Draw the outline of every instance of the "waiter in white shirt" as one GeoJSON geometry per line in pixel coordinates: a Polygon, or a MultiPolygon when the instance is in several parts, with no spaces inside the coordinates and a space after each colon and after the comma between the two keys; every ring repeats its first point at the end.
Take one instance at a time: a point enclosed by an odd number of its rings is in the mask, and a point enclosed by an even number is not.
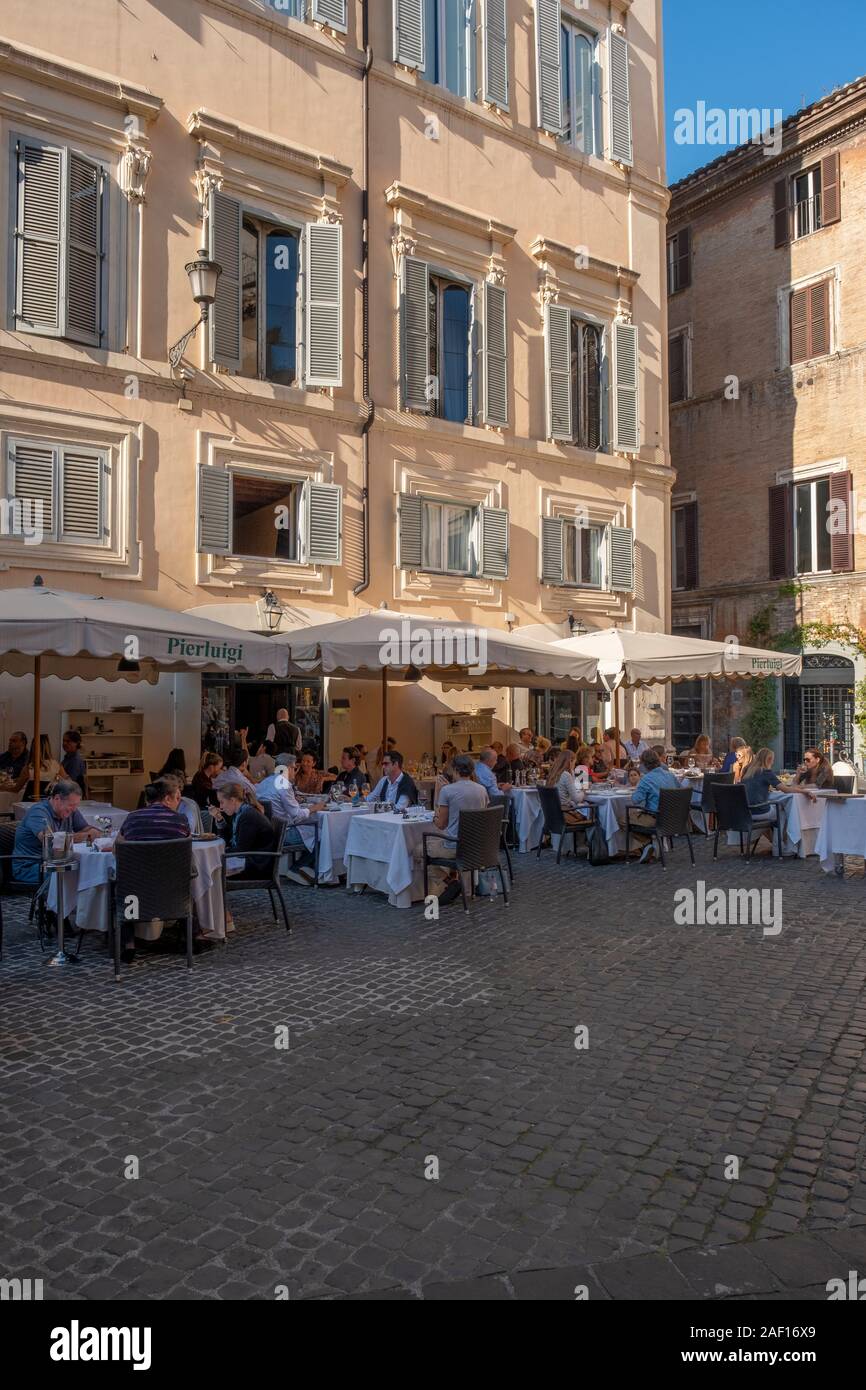
{"type": "Polygon", "coordinates": [[[648,743],[642,739],[640,728],[632,728],[630,735],[630,739],[624,741],[624,746],[628,759],[634,761],[639,761],[641,754],[649,748],[648,743]]]}

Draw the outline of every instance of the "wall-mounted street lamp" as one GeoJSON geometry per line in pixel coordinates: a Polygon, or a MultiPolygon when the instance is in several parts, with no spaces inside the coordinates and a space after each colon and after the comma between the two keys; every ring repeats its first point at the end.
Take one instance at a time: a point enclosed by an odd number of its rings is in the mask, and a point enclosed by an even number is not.
{"type": "Polygon", "coordinates": [[[570,635],[578,637],[585,635],[585,628],[582,620],[570,611],[567,616],[567,620],[570,628],[570,635]]]}
{"type": "Polygon", "coordinates": [[[198,259],[185,265],[194,302],[200,306],[200,317],[189,331],[170,348],[168,354],[171,368],[177,371],[189,343],[194,336],[199,326],[207,322],[210,307],[215,301],[218,281],[222,271],[222,266],[207,257],[206,249],[200,249],[198,259]]]}
{"type": "Polygon", "coordinates": [[[261,625],[261,630],[268,635],[272,635],[278,632],[285,612],[283,606],[271,590],[266,590],[261,598],[257,602],[257,608],[261,625]]]}

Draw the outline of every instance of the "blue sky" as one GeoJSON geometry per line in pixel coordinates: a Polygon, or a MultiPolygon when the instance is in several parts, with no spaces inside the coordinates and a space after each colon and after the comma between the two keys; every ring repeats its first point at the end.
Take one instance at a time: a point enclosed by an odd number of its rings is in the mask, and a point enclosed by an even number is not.
{"type": "Polygon", "coordinates": [[[784,117],[866,72],[866,0],[838,0],[822,9],[811,0],[664,0],[668,179],[672,183],[725,152],[725,146],[681,145],[674,142],[674,113],[681,108],[695,109],[701,99],[708,107],[782,109],[784,117]]]}

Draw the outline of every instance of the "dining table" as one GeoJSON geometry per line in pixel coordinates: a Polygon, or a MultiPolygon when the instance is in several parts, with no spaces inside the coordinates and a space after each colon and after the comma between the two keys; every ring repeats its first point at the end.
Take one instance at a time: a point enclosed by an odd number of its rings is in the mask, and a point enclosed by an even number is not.
{"type": "Polygon", "coordinates": [[[417,810],[404,817],[400,812],[375,812],[371,814],[351,816],[344,852],[348,891],[358,892],[366,886],[386,894],[390,905],[404,910],[424,898],[422,850],[424,833],[430,833],[433,817],[431,812],[417,810]]]}
{"type": "Polygon", "coordinates": [[[338,803],[334,808],[323,806],[312,810],[309,818],[296,826],[308,849],[312,850],[315,842],[314,826],[318,825],[318,883],[326,885],[338,883],[346,874],[346,844],[354,817],[372,814],[372,808],[362,804],[354,806],[349,803],[338,803]]]}
{"type": "Polygon", "coordinates": [[[866,871],[866,796],[845,796],[829,794],[824,799],[825,813],[816,839],[815,852],[825,873],[835,873],[841,876],[844,872],[844,857],[849,856],[863,858],[866,871]]]}
{"type": "MultiPolygon", "coordinates": [[[[106,932],[109,926],[110,886],[116,871],[115,857],[108,837],[95,841],[95,849],[81,842],[72,845],[74,865],[70,872],[64,875],[63,898],[65,913],[79,929],[106,932]]],[[[226,933],[223,875],[225,848],[222,839],[193,839],[192,860],[196,872],[191,881],[192,898],[202,938],[212,940],[224,940],[226,933]]],[[[164,923],[143,922],[136,925],[136,936],[144,940],[155,940],[161,935],[164,923]]],[[[50,910],[57,911],[57,875],[53,875],[46,901],[50,910]]]]}
{"type": "Polygon", "coordinates": [[[544,820],[537,786],[513,786],[508,794],[511,804],[513,817],[518,843],[519,853],[527,853],[537,849],[544,831],[544,820]]]}

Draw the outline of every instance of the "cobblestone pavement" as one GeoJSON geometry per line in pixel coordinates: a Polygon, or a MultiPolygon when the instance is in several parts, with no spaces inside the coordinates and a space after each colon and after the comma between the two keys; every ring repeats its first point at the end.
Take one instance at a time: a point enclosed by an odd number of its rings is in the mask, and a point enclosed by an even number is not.
{"type": "Polygon", "coordinates": [[[8,939],[2,965],[0,1274],[43,1278],[46,1298],[273,1298],[279,1285],[295,1297],[568,1298],[583,1284],[592,1298],[826,1298],[826,1280],[866,1268],[866,1074],[864,879],[825,877],[814,861],[744,865],[731,850],[715,866],[703,841],[693,871],[680,850],[671,869],[517,857],[512,906],[493,901],[444,909],[438,923],[341,890],[288,889],[293,934],[272,923],[266,900],[248,894],[232,899],[239,930],[228,946],[198,957],[191,975],[175,954],[140,959],[117,986],[102,946],[88,940],[78,967],[46,971],[18,901],[4,903],[8,939]],[[760,926],[677,926],[673,892],[701,878],[709,886],[782,888],[782,934],[765,937],[760,926]],[[741,1160],[738,1181],[724,1175],[730,1154],[741,1160]],[[275,1047],[281,1025],[289,1027],[289,1049],[275,1047]],[[589,1047],[574,1046],[580,1025],[589,1029],[589,1047]]]}

